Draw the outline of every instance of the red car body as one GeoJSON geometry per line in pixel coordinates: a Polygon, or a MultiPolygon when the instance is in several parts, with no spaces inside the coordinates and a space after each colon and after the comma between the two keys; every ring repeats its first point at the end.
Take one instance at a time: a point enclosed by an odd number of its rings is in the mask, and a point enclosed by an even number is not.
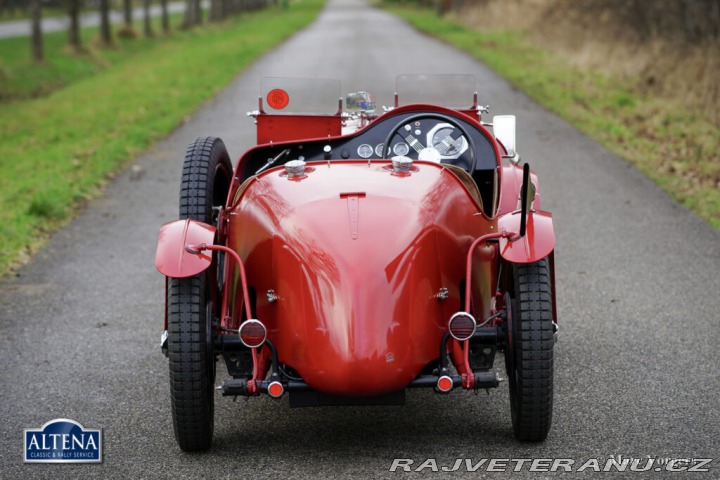
{"type": "MultiPolygon", "coordinates": [[[[208,303],[214,322],[210,325],[207,349],[224,356],[232,377],[222,385],[224,395],[282,395],[289,391],[292,406],[403,402],[405,388],[428,386],[443,394],[458,386],[466,389],[495,387],[501,378],[491,371],[495,350],[509,351],[512,286],[511,266],[547,262],[552,300],[552,330],[556,330],[553,251],[555,242],[551,214],[541,211],[536,176],[512,162],[502,163],[509,153],[482,121],[477,103],[458,110],[427,104],[399,105],[380,116],[361,111],[356,117],[357,130],[341,134],[349,116],[267,113],[255,111],[259,144],[240,157],[222,192],[224,197],[215,226],[189,218],[166,224],[160,232],[156,265],[169,278],[188,278],[200,275],[212,278],[208,303]],[[242,325],[246,326],[260,337],[259,346],[244,346],[242,325]],[[465,339],[460,321],[451,329],[448,320],[458,313],[472,333],[465,339]],[[392,142],[408,153],[388,160],[392,142]]],[[[286,102],[274,89],[263,100],[286,102]]]]}

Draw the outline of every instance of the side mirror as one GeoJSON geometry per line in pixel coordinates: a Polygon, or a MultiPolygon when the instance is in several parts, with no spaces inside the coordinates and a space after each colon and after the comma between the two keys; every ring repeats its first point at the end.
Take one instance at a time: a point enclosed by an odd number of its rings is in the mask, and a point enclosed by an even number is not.
{"type": "Polygon", "coordinates": [[[513,115],[500,115],[493,117],[493,130],[496,138],[506,149],[507,153],[503,158],[511,158],[516,156],[516,117],[513,115]]]}

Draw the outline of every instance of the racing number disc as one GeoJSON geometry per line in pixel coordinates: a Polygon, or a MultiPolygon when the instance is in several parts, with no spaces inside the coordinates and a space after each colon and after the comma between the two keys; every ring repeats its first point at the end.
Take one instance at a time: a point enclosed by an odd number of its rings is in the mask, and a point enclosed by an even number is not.
{"type": "Polygon", "coordinates": [[[281,110],[287,107],[289,103],[289,97],[288,93],[284,90],[280,89],[274,89],[268,93],[267,98],[267,102],[270,107],[276,110],[281,110]]]}

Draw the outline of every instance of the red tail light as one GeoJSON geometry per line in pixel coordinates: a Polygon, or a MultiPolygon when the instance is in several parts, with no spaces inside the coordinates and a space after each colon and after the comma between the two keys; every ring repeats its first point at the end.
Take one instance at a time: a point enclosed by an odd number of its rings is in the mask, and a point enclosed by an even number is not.
{"type": "Polygon", "coordinates": [[[250,348],[255,348],[261,346],[264,342],[267,335],[265,326],[257,319],[249,319],[242,323],[239,329],[239,335],[241,340],[244,345],[250,348]]]}
{"type": "Polygon", "coordinates": [[[284,391],[284,387],[281,383],[277,381],[273,381],[268,385],[268,389],[267,390],[269,395],[273,398],[279,398],[283,395],[284,391]]]}
{"type": "Polygon", "coordinates": [[[457,312],[449,319],[448,327],[451,335],[456,339],[460,341],[464,341],[470,339],[475,332],[476,324],[474,317],[466,312],[457,312]]]}
{"type": "Polygon", "coordinates": [[[449,392],[453,387],[453,381],[449,376],[445,375],[443,375],[438,379],[437,384],[437,388],[440,392],[445,393],[449,392]]]}

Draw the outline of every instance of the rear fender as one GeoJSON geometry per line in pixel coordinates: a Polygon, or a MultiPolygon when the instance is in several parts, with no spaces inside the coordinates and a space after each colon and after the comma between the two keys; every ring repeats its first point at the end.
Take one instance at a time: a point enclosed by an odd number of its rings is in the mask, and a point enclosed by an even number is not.
{"type": "MultiPolygon", "coordinates": [[[[499,240],[501,257],[507,261],[514,263],[531,263],[542,259],[549,255],[554,250],[555,242],[555,237],[551,213],[539,211],[530,211],[527,216],[526,233],[523,237],[503,238],[499,240]]],[[[498,227],[500,231],[504,229],[509,232],[520,232],[521,211],[516,211],[502,216],[498,220],[498,227]]]]}
{"type": "Polygon", "coordinates": [[[190,277],[202,272],[210,266],[212,261],[212,252],[208,251],[199,253],[186,250],[187,245],[198,245],[203,244],[210,245],[214,243],[216,228],[201,222],[189,219],[185,219],[167,223],[162,226],[159,233],[155,264],[158,271],[167,277],[178,278],[190,277]]]}
{"type": "MultiPolygon", "coordinates": [[[[500,193],[500,197],[498,205],[498,215],[505,215],[518,209],[519,205],[520,191],[522,186],[523,172],[522,166],[512,165],[503,165],[500,177],[501,181],[500,193]]],[[[541,210],[540,188],[537,175],[531,171],[530,175],[530,179],[536,187],[536,194],[533,200],[534,209],[541,210]]]]}

